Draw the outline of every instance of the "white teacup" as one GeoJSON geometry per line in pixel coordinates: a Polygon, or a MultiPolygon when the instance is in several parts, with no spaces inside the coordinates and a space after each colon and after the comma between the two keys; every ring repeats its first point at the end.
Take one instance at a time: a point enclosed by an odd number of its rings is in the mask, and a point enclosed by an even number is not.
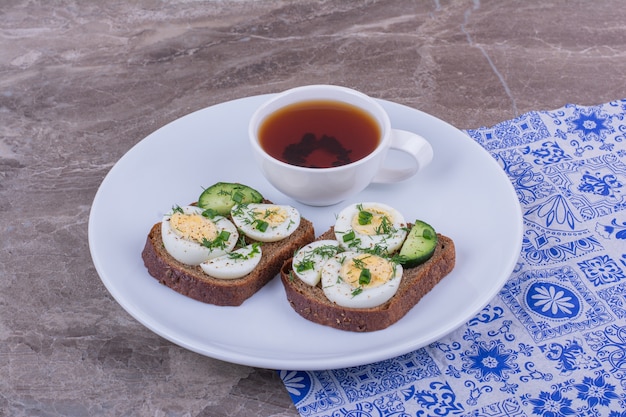
{"type": "MultiPolygon", "coordinates": [[[[432,147],[425,139],[415,133],[391,128],[389,116],[380,104],[372,98],[362,93],[348,88],[330,85],[309,85],[288,90],[273,97],[259,107],[252,116],[249,125],[249,137],[254,156],[263,174],[272,185],[286,195],[302,203],[313,206],[326,206],[338,203],[359,193],[371,183],[391,183],[408,179],[431,162],[433,155],[432,147]],[[360,159],[348,162],[341,156],[335,157],[342,165],[327,167],[315,167],[301,166],[275,153],[274,157],[263,147],[275,138],[267,136],[260,140],[260,132],[270,117],[283,110],[306,102],[327,103],[341,103],[361,109],[372,119],[377,127],[378,139],[372,150],[360,159]],[[407,154],[414,160],[414,164],[408,168],[384,167],[384,161],[390,148],[407,154]]],[[[300,141],[304,142],[303,138],[295,137],[294,142],[300,141]]],[[[315,143],[320,143],[318,134],[315,143]]],[[[336,140],[342,145],[342,138],[336,140]]]]}

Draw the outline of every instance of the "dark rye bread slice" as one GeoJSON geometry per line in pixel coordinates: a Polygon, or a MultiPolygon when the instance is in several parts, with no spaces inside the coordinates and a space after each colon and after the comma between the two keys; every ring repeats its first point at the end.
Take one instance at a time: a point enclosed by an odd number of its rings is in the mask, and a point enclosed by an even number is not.
{"type": "MultiPolygon", "coordinates": [[[[360,309],[342,307],[328,300],[324,294],[320,284],[314,287],[303,282],[292,273],[292,259],[285,261],[281,270],[281,279],[285,289],[288,301],[294,310],[303,317],[313,322],[342,330],[358,332],[367,332],[385,329],[402,318],[417,302],[447,275],[455,266],[455,249],[454,242],[448,237],[438,234],[438,245],[433,255],[427,262],[412,268],[404,268],[402,280],[396,294],[387,302],[377,307],[360,309]]],[[[333,227],[317,239],[335,239],[333,227]]]]}
{"type": "Polygon", "coordinates": [[[299,226],[289,237],[277,242],[263,243],[261,247],[262,257],[256,268],[250,273],[240,278],[229,280],[214,278],[204,273],[200,266],[191,266],[183,264],[171,257],[162,244],[161,231],[161,222],[157,223],[151,228],[142,253],[142,257],[150,275],[163,284],[181,294],[202,302],[223,306],[236,306],[240,305],[259,290],[278,274],[285,260],[291,257],[296,250],[314,240],[315,236],[313,224],[302,217],[299,226]]]}

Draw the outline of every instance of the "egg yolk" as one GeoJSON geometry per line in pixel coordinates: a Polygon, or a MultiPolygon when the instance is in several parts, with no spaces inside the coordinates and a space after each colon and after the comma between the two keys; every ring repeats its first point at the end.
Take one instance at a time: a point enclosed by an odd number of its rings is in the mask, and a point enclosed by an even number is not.
{"type": "Polygon", "coordinates": [[[384,259],[378,256],[366,254],[356,256],[344,262],[341,268],[340,276],[353,287],[374,288],[384,284],[392,278],[394,274],[394,270],[392,264],[384,259]],[[360,283],[360,278],[363,270],[369,270],[369,283],[360,283]]]}
{"type": "Polygon", "coordinates": [[[261,208],[255,209],[253,215],[255,219],[261,220],[266,222],[270,226],[276,226],[282,223],[284,223],[288,216],[286,212],[283,208],[277,206],[273,206],[268,208],[261,208]]]}
{"type": "Polygon", "coordinates": [[[393,225],[392,221],[393,217],[388,213],[386,211],[373,208],[368,209],[360,212],[352,218],[351,226],[354,231],[361,234],[370,236],[387,233],[388,229],[393,225]],[[363,213],[369,213],[366,215],[363,213]]]}
{"type": "Polygon", "coordinates": [[[185,239],[201,243],[205,240],[211,241],[215,240],[218,234],[217,227],[213,222],[199,214],[185,214],[177,212],[170,217],[170,225],[172,229],[176,231],[179,236],[185,239]]]}

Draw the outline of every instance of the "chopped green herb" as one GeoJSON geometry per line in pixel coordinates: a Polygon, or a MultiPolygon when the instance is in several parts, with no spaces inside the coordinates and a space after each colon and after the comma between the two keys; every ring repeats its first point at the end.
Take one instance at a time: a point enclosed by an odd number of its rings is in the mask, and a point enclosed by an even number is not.
{"type": "Polygon", "coordinates": [[[349,247],[352,248],[356,248],[360,250],[362,250],[361,245],[362,242],[361,239],[355,238],[356,239],[351,239],[351,240],[348,244],[349,247]]]}
{"type": "Polygon", "coordinates": [[[389,259],[392,263],[397,264],[402,264],[406,262],[408,258],[405,256],[399,254],[395,254],[389,259]]]}
{"type": "Polygon", "coordinates": [[[236,260],[240,260],[247,259],[250,257],[241,253],[233,251],[233,252],[228,253],[228,257],[231,259],[236,260]]]}
{"type": "Polygon", "coordinates": [[[243,193],[241,191],[237,190],[232,195],[232,199],[235,203],[240,204],[243,200],[245,197],[243,193]]]}
{"type": "Polygon", "coordinates": [[[370,283],[371,281],[371,273],[369,269],[365,268],[363,270],[362,268],[359,278],[359,284],[362,285],[366,285],[370,283]]]}
{"type": "Polygon", "coordinates": [[[296,271],[299,272],[303,272],[309,270],[313,270],[315,265],[314,261],[309,259],[310,260],[304,260],[296,265],[296,271]]]}
{"type": "Polygon", "coordinates": [[[366,225],[371,224],[373,218],[373,214],[367,211],[359,211],[358,217],[358,221],[359,225],[366,225]]]}
{"type": "Polygon", "coordinates": [[[231,213],[233,217],[242,216],[246,214],[245,210],[247,209],[248,205],[246,204],[236,204],[231,211],[231,213]]]}
{"type": "Polygon", "coordinates": [[[217,239],[222,240],[223,242],[227,241],[230,236],[230,232],[226,231],[227,230],[222,230],[218,236],[217,239]]]}
{"type": "Polygon", "coordinates": [[[355,257],[355,258],[352,259],[354,264],[356,268],[361,269],[363,269],[365,266],[365,264],[363,260],[355,257]]]}
{"type": "Polygon", "coordinates": [[[240,252],[230,252],[228,255],[230,259],[240,260],[249,259],[253,258],[254,256],[255,255],[259,253],[259,247],[261,244],[260,242],[256,242],[252,244],[252,248],[251,249],[247,255],[240,252]]]}
{"type": "Polygon", "coordinates": [[[384,245],[377,244],[372,247],[363,249],[364,252],[369,254],[376,255],[385,258],[389,257],[388,256],[388,250],[386,246],[384,245]]]}
{"type": "Polygon", "coordinates": [[[264,213],[264,218],[268,218],[274,214],[277,214],[278,212],[277,208],[276,210],[266,209],[264,213]]]}
{"type": "Polygon", "coordinates": [[[255,219],[253,223],[255,228],[260,231],[264,233],[267,229],[269,225],[269,223],[263,220],[259,219],[255,219]]]}
{"type": "Polygon", "coordinates": [[[361,287],[357,287],[359,288],[354,289],[351,294],[353,297],[358,295],[362,293],[363,292],[363,288],[361,287]]]}
{"type": "Polygon", "coordinates": [[[226,247],[226,243],[230,236],[230,232],[224,230],[213,240],[209,240],[203,237],[201,244],[209,249],[213,249],[217,248],[222,249],[226,247]]]}
{"type": "Polygon", "coordinates": [[[207,218],[211,219],[218,215],[218,214],[214,209],[208,208],[210,209],[207,209],[202,212],[202,216],[207,218]]]}
{"type": "Polygon", "coordinates": [[[389,219],[387,216],[382,216],[381,222],[376,231],[377,234],[390,234],[395,232],[396,230],[393,226],[393,224],[389,219]]]}
{"type": "Polygon", "coordinates": [[[312,255],[318,255],[323,258],[327,259],[335,255],[341,251],[340,247],[336,245],[322,245],[313,249],[311,252],[312,255]]]}
{"type": "Polygon", "coordinates": [[[250,253],[250,255],[254,255],[260,253],[260,249],[259,249],[262,244],[262,242],[256,242],[252,244],[252,249],[250,253]]]}
{"type": "Polygon", "coordinates": [[[425,228],[422,234],[423,238],[428,239],[426,240],[431,240],[436,236],[430,228],[425,228]]]}
{"type": "Polygon", "coordinates": [[[350,232],[344,234],[342,238],[343,242],[348,242],[354,240],[356,236],[354,230],[350,230],[350,232]]]}
{"type": "Polygon", "coordinates": [[[178,205],[172,207],[172,213],[177,213],[184,214],[184,210],[178,205]]]}

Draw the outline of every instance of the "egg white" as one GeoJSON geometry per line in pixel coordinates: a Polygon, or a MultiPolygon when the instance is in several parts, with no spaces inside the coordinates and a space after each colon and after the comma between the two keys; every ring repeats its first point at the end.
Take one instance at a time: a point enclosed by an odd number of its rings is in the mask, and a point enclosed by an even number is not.
{"type": "Polygon", "coordinates": [[[218,257],[210,259],[200,264],[203,271],[210,276],[220,279],[235,279],[243,277],[253,271],[260,261],[262,256],[261,246],[256,245],[249,245],[218,257]]]}
{"type": "Polygon", "coordinates": [[[362,203],[350,205],[345,208],[338,214],[335,225],[335,234],[338,241],[343,248],[347,250],[366,251],[377,249],[382,249],[391,254],[399,249],[402,245],[407,236],[406,223],[402,214],[397,210],[387,205],[380,203],[362,203]],[[359,225],[358,220],[360,211],[365,211],[376,214],[378,216],[385,216],[387,219],[386,227],[379,226],[374,228],[370,225],[359,225]]]}
{"type": "Polygon", "coordinates": [[[301,217],[299,211],[293,207],[286,205],[280,205],[260,203],[251,203],[234,206],[231,211],[231,215],[234,223],[246,236],[257,241],[264,242],[273,242],[281,240],[292,234],[299,226],[301,217]],[[271,213],[282,213],[278,216],[271,213]],[[265,224],[266,230],[261,228],[265,224]]]}
{"type": "MultiPolygon", "coordinates": [[[[364,254],[352,251],[348,251],[339,254],[330,259],[322,266],[321,273],[321,281],[323,290],[327,298],[338,305],[350,308],[370,308],[378,306],[384,303],[393,297],[399,288],[403,271],[401,265],[395,264],[391,264],[393,273],[389,279],[378,286],[370,287],[366,286],[352,285],[341,274],[342,268],[345,263],[353,262],[354,258],[364,254]]],[[[390,262],[390,261],[376,255],[367,255],[374,257],[379,258],[381,262],[390,262]]]]}
{"type": "MultiPolygon", "coordinates": [[[[169,213],[164,216],[162,220],[161,233],[164,246],[166,250],[173,258],[182,263],[188,265],[197,265],[209,259],[223,255],[232,250],[235,246],[239,238],[239,234],[235,225],[226,218],[221,216],[216,216],[212,219],[204,218],[205,221],[211,222],[215,225],[218,234],[223,231],[229,232],[230,236],[221,246],[217,246],[213,248],[209,248],[196,241],[187,238],[172,228],[170,224],[170,219],[173,213],[169,213]]],[[[195,206],[185,206],[181,208],[184,214],[190,215],[195,214],[202,214],[203,209],[195,206]]]]}
{"type": "Polygon", "coordinates": [[[308,285],[313,286],[317,285],[320,280],[320,274],[321,268],[325,261],[336,254],[340,250],[339,243],[335,240],[319,240],[308,244],[298,250],[295,254],[292,261],[292,269],[297,277],[308,285]]]}

